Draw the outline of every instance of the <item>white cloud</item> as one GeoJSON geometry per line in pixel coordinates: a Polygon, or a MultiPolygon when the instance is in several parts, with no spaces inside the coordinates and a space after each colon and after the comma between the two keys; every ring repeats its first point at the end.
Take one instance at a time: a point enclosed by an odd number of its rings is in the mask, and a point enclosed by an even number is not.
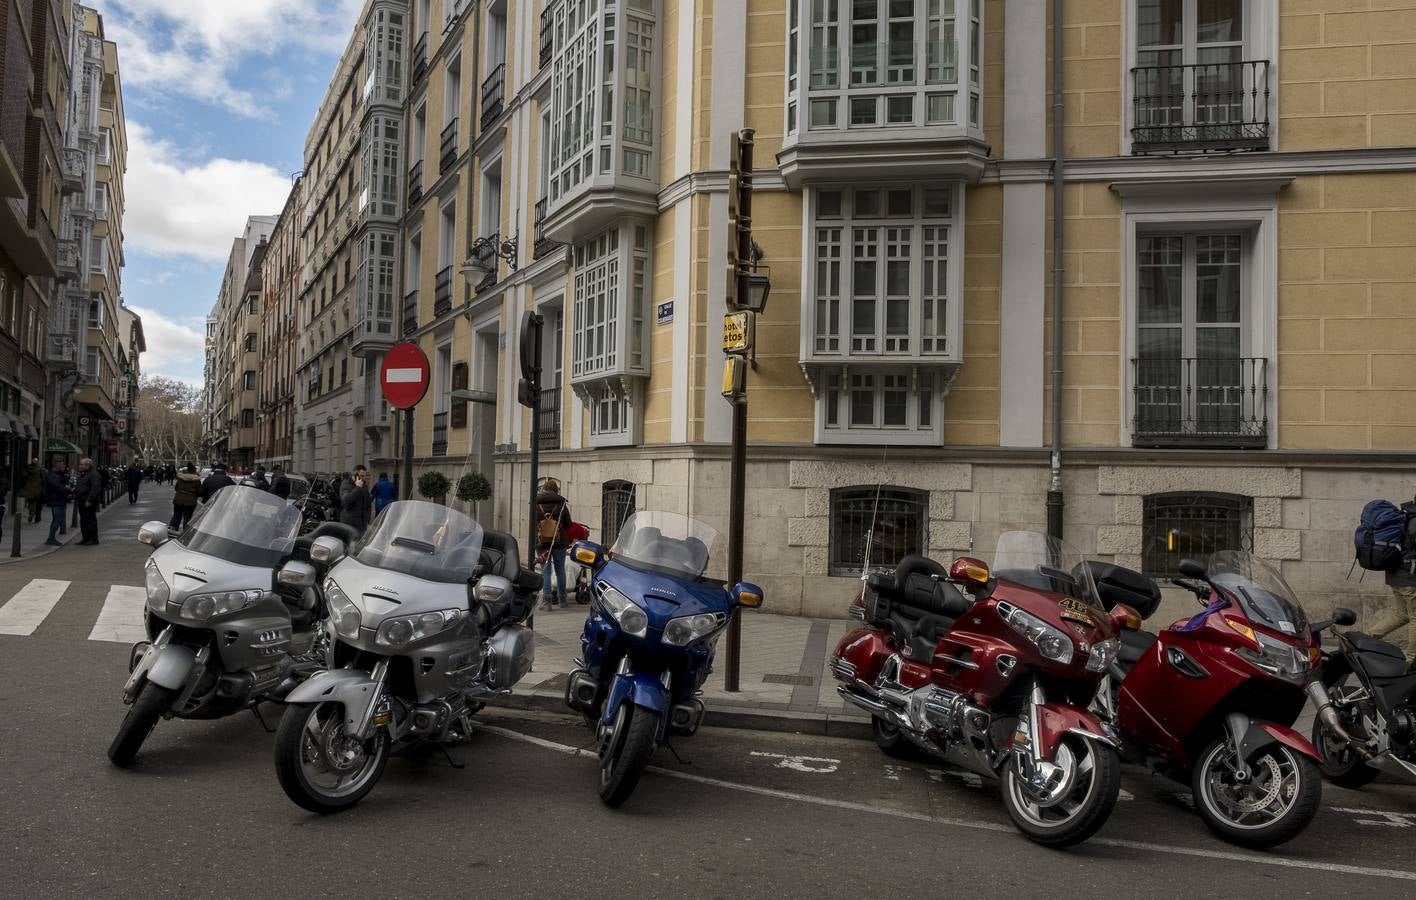
{"type": "Polygon", "coordinates": [[[228,258],[233,238],[243,230],[247,216],[279,214],[291,188],[291,178],[270,166],[246,160],[216,158],[198,162],[186,161],[173,143],[156,137],[147,127],[131,120],[128,124],[129,153],[125,185],[127,200],[124,217],[125,242],[138,249],[165,255],[188,255],[219,264],[228,258]]]}
{"type": "Polygon", "coordinates": [[[217,105],[246,117],[270,117],[262,101],[268,90],[253,91],[233,84],[233,77],[245,60],[259,56],[277,60],[310,52],[340,53],[347,42],[362,4],[361,0],[121,0],[95,0],[104,17],[107,36],[118,43],[124,84],[180,95],[217,105]]]}
{"type": "Polygon", "coordinates": [[[140,357],[141,371],[145,374],[159,374],[200,385],[205,351],[204,336],[198,329],[177,321],[149,308],[129,306],[132,311],[141,317],[144,337],[147,349],[140,357]]]}

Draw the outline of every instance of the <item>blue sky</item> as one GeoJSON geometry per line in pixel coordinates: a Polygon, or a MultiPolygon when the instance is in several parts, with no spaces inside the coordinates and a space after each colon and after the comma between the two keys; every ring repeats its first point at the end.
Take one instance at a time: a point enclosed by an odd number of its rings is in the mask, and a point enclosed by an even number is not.
{"type": "Polygon", "coordinates": [[[129,143],[125,191],[123,295],[126,305],[142,313],[148,346],[142,370],[200,383],[204,319],[215,300],[232,239],[240,232],[248,215],[278,215],[302,161],[304,139],[362,5],[361,0],[85,0],[103,13],[106,36],[117,43],[129,143]]]}

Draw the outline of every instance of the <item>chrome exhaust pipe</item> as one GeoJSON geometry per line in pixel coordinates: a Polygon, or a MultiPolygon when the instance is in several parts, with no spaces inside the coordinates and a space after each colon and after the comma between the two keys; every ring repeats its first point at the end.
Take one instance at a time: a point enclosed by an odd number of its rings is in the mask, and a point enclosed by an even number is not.
{"type": "Polygon", "coordinates": [[[1325,726],[1337,737],[1346,743],[1363,756],[1370,756],[1365,743],[1357,740],[1348,733],[1342,723],[1340,715],[1333,704],[1330,694],[1320,680],[1313,679],[1306,685],[1305,689],[1316,708],[1316,714],[1325,726]]]}

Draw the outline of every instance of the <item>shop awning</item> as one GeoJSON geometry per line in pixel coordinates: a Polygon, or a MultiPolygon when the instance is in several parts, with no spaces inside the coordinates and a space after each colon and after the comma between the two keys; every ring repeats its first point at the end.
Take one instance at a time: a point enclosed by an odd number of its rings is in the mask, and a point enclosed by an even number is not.
{"type": "Polygon", "coordinates": [[[55,438],[51,438],[46,445],[45,452],[50,453],[58,453],[73,454],[78,456],[82,456],[82,452],[76,445],[66,440],[55,438]]]}

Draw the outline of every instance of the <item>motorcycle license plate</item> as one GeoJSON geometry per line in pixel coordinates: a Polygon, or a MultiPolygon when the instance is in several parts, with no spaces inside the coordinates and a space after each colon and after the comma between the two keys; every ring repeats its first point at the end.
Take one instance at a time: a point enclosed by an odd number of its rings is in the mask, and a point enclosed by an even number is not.
{"type": "Polygon", "coordinates": [[[1084,603],[1075,599],[1063,597],[1059,602],[1061,609],[1061,615],[1063,619],[1075,621],[1089,627],[1095,627],[1096,623],[1091,611],[1084,603]]]}

